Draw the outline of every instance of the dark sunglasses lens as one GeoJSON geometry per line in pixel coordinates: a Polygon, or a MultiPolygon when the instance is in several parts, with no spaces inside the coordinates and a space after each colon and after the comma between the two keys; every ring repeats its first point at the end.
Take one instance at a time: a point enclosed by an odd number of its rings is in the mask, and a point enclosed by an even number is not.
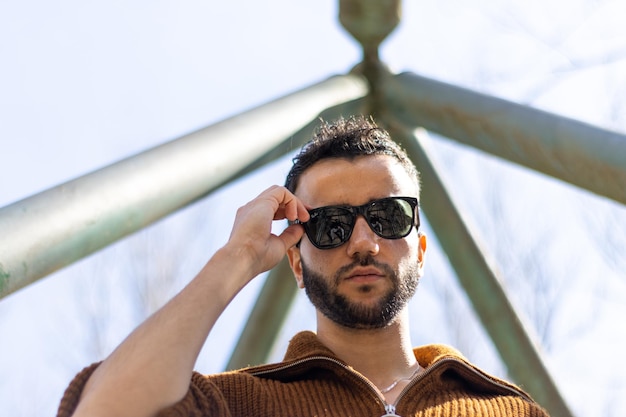
{"type": "Polygon", "coordinates": [[[413,226],[414,210],[411,204],[407,200],[390,198],[374,202],[367,208],[366,216],[372,230],[380,236],[389,239],[396,239],[404,237],[409,234],[413,226]]]}
{"type": "MultiPolygon", "coordinates": [[[[407,236],[410,232],[415,222],[415,211],[418,200],[392,197],[375,201],[365,206],[357,207],[328,206],[316,209],[310,211],[310,220],[304,224],[305,230],[310,241],[317,247],[321,249],[329,249],[337,247],[348,241],[352,233],[357,213],[362,213],[373,231],[380,236],[387,239],[398,239],[407,236]]],[[[420,225],[418,221],[416,227],[420,225]]]]}
{"type": "Polygon", "coordinates": [[[352,229],[354,221],[354,215],[348,209],[339,207],[328,207],[310,211],[311,216],[310,219],[306,224],[306,228],[307,234],[312,243],[319,248],[332,248],[340,245],[344,243],[349,239],[352,229]]]}

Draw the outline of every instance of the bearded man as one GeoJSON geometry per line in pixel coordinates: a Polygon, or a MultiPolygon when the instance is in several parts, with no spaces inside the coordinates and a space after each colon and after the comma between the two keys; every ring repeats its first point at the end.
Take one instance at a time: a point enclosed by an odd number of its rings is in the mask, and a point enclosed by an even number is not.
{"type": "Polygon", "coordinates": [[[413,295],[423,273],[427,239],[420,229],[419,210],[420,174],[403,150],[370,119],[359,116],[322,124],[310,142],[297,154],[284,186],[273,186],[238,210],[230,238],[187,286],[161,309],[137,328],[107,359],[83,370],[71,383],[60,405],[58,416],[212,416],[250,417],[339,416],[515,416],[540,417],[548,414],[519,387],[489,375],[470,363],[455,349],[438,344],[412,348],[407,304],[413,295]],[[192,369],[211,329],[230,301],[252,279],[277,265],[286,254],[299,287],[304,289],[316,309],[317,332],[301,332],[292,339],[282,362],[211,375],[201,375],[192,369]],[[290,225],[279,235],[271,234],[272,221],[288,219],[290,225]]]}

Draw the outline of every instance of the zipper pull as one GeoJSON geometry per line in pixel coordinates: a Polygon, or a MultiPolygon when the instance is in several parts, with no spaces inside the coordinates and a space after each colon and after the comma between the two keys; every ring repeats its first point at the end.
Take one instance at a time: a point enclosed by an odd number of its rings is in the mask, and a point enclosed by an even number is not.
{"type": "Polygon", "coordinates": [[[380,417],[400,417],[395,412],[395,406],[390,404],[386,404],[385,407],[386,414],[380,417]]]}

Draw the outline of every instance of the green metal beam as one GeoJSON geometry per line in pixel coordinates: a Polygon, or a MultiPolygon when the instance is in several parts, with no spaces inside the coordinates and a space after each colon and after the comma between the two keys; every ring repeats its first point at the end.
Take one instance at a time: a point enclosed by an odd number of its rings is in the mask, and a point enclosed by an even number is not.
{"type": "Polygon", "coordinates": [[[388,71],[380,61],[379,52],[379,47],[398,25],[401,19],[401,0],[339,0],[339,20],[344,28],[359,44],[363,53],[361,62],[353,70],[362,74],[368,80],[370,91],[367,101],[365,114],[372,115],[378,118],[378,111],[380,107],[380,99],[381,93],[377,90],[381,87],[380,77],[385,75],[388,71]]]}
{"type": "Polygon", "coordinates": [[[372,53],[378,59],[378,47],[399,24],[401,16],[401,0],[339,0],[339,20],[342,25],[359,43],[362,47],[364,52],[364,59],[368,59],[367,54],[372,53]]]}
{"type": "Polygon", "coordinates": [[[389,120],[391,136],[404,146],[421,173],[423,184],[421,206],[439,241],[477,313],[507,367],[512,378],[526,390],[555,417],[573,416],[545,366],[535,344],[528,335],[527,330],[516,313],[507,296],[496,273],[490,266],[476,241],[476,237],[463,217],[439,174],[441,170],[437,168],[429,154],[425,137],[416,131],[411,131],[389,120]]]}
{"type": "Polygon", "coordinates": [[[368,90],[366,81],[359,76],[352,74],[332,77],[302,90],[122,161],[0,209],[0,297],[5,296],[187,205],[233,179],[261,155],[269,151],[331,106],[365,96],[368,90]]]}
{"type": "Polygon", "coordinates": [[[248,165],[242,170],[237,173],[238,176],[246,175],[283,156],[289,153],[299,149],[310,140],[314,131],[319,125],[321,120],[334,120],[340,117],[358,114],[366,114],[367,97],[363,97],[333,106],[321,112],[318,116],[292,135],[248,165]]]}
{"type": "Polygon", "coordinates": [[[570,183],[626,205],[626,135],[598,128],[585,123],[482,94],[409,73],[381,78],[385,84],[380,88],[385,98],[385,108],[406,125],[420,126],[449,138],[570,183]]]}
{"type": "Polygon", "coordinates": [[[225,369],[230,370],[266,363],[269,355],[298,290],[295,280],[292,275],[286,256],[269,274],[253,308],[236,346],[225,369]]]}

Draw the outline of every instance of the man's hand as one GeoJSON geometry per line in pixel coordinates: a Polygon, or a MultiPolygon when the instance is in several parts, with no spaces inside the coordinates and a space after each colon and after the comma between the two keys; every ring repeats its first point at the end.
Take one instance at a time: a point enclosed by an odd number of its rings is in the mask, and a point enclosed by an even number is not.
{"type": "Polygon", "coordinates": [[[117,415],[144,417],[156,415],[158,411],[179,401],[185,396],[188,390],[194,364],[207,337],[217,320],[236,293],[258,274],[274,267],[282,258],[290,247],[296,244],[304,233],[301,225],[290,225],[278,236],[271,234],[272,222],[276,220],[295,220],[308,221],[309,215],[303,203],[284,187],[273,186],[239,209],[228,243],[215,253],[194,279],[175,297],[138,327],[92,374],[83,390],[75,415],[93,417],[117,415]]]}
{"type": "Polygon", "coordinates": [[[227,246],[233,248],[239,248],[245,254],[249,256],[253,266],[252,274],[255,276],[272,268],[280,261],[290,247],[294,245],[301,239],[304,232],[301,225],[290,225],[278,236],[271,233],[272,221],[287,219],[291,221],[298,220],[303,222],[308,221],[309,215],[305,206],[298,198],[285,188],[280,186],[272,186],[264,191],[257,197],[242,207],[238,209],[233,228],[227,246]]]}

